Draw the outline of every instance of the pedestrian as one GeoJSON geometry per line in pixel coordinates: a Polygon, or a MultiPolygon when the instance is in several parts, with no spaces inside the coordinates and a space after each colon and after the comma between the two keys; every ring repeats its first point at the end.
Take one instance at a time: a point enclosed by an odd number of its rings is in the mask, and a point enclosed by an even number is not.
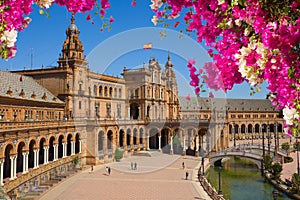
{"type": "Polygon", "coordinates": [[[137,170],[137,163],[135,161],[134,166],[134,170],[137,170]]]}
{"type": "Polygon", "coordinates": [[[188,175],[189,175],[188,171],[186,171],[186,180],[188,180],[188,175]]]}
{"type": "Polygon", "coordinates": [[[111,168],[109,167],[108,167],[108,174],[109,176],[111,172],[111,168]]]}
{"type": "Polygon", "coordinates": [[[93,171],[93,165],[91,165],[91,174],[93,171]]]}
{"type": "Polygon", "coordinates": [[[131,162],[131,170],[135,169],[134,168],[134,164],[135,163],[131,162]]]}
{"type": "Polygon", "coordinates": [[[185,164],[186,163],[182,162],[182,168],[185,169],[185,164]]]}
{"type": "Polygon", "coordinates": [[[108,167],[106,165],[106,174],[108,174],[108,167]]]}

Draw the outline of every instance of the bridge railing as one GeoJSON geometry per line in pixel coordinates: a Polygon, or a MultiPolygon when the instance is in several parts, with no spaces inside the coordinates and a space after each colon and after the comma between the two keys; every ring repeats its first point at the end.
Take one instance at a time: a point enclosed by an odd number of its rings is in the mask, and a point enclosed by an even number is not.
{"type": "Polygon", "coordinates": [[[201,170],[199,167],[198,176],[199,181],[204,189],[210,197],[214,200],[224,200],[226,199],[222,196],[224,195],[218,195],[218,194],[214,187],[212,187],[210,183],[208,181],[205,176],[199,175],[201,174],[201,170]]]}

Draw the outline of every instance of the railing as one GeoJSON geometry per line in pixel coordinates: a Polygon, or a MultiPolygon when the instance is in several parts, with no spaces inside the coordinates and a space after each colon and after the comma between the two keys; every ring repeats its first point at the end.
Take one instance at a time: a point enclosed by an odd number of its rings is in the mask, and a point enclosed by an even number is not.
{"type": "Polygon", "coordinates": [[[225,199],[222,195],[218,195],[218,194],[214,187],[212,187],[210,183],[207,180],[205,176],[201,176],[200,173],[201,175],[201,168],[199,168],[198,175],[198,177],[199,181],[204,189],[210,197],[214,200],[225,200],[225,199]]]}

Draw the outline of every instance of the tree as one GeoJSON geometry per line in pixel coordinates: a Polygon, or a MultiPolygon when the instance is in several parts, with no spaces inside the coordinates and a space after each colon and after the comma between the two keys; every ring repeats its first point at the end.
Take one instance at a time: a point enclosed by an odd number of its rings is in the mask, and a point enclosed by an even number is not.
{"type": "Polygon", "coordinates": [[[272,163],[273,161],[270,155],[268,154],[266,154],[263,159],[263,162],[266,170],[271,171],[272,167],[272,163]]]}
{"type": "Polygon", "coordinates": [[[292,177],[292,185],[291,190],[293,193],[300,194],[300,176],[296,173],[294,173],[292,177]]]}
{"type": "Polygon", "coordinates": [[[282,165],[279,163],[277,162],[271,166],[271,172],[273,179],[277,181],[280,180],[280,176],[282,171],[282,165]]]}
{"type": "Polygon", "coordinates": [[[289,153],[290,146],[288,142],[283,143],[281,144],[281,148],[287,152],[288,155],[289,153]]]}

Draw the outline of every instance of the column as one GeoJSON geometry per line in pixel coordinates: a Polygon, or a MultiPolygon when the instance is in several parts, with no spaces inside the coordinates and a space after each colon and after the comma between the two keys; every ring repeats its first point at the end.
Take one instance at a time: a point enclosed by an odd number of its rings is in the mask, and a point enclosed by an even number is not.
{"type": "Polygon", "coordinates": [[[183,150],[182,155],[186,155],[186,150],[185,139],[185,135],[183,135],[183,150]]]}
{"type": "Polygon", "coordinates": [[[150,150],[149,141],[149,135],[147,135],[147,150],[150,150]]]}
{"type": "Polygon", "coordinates": [[[13,176],[15,180],[17,178],[16,174],[17,166],[16,167],[17,161],[17,154],[14,158],[14,176],[13,176]]]}
{"type": "Polygon", "coordinates": [[[26,172],[26,163],[27,157],[26,159],[27,152],[23,152],[25,153],[22,153],[23,157],[23,172],[21,173],[25,174],[26,172]]]}
{"type": "Polygon", "coordinates": [[[74,151],[75,153],[74,149],[75,145],[74,146],[74,141],[71,141],[71,155],[74,155],[74,151]]]}
{"type": "Polygon", "coordinates": [[[81,140],[79,140],[79,153],[81,153],[81,140]]]}
{"type": "Polygon", "coordinates": [[[10,156],[11,164],[11,173],[10,176],[11,174],[10,179],[13,180],[14,178],[14,156],[10,156]]]}
{"type": "Polygon", "coordinates": [[[161,136],[158,136],[159,140],[159,151],[161,151],[161,136]]]}
{"type": "Polygon", "coordinates": [[[128,118],[126,118],[130,120],[130,107],[127,108],[128,118]]]}
{"type": "Polygon", "coordinates": [[[170,139],[170,154],[173,155],[173,137],[171,134],[170,139]]]}
{"type": "Polygon", "coordinates": [[[29,152],[27,152],[26,155],[26,173],[30,172],[29,171],[28,168],[28,164],[29,158],[28,160],[29,152]]]}
{"type": "Polygon", "coordinates": [[[58,157],[58,153],[57,148],[58,150],[58,145],[57,144],[52,146],[54,147],[54,152],[53,161],[56,161],[58,157]]]}
{"type": "MultiPolygon", "coordinates": [[[[198,157],[199,155],[199,135],[196,135],[196,147],[195,156],[198,157]]],[[[220,140],[220,139],[219,138],[219,140],[220,140]]]]}
{"type": "Polygon", "coordinates": [[[45,146],[44,149],[44,165],[48,163],[47,157],[48,153],[48,148],[50,148],[45,146]]]}
{"type": "Polygon", "coordinates": [[[34,152],[34,164],[33,168],[35,169],[37,164],[36,165],[37,159],[37,154],[36,156],[37,150],[33,150],[34,152]]]}
{"type": "Polygon", "coordinates": [[[66,152],[67,149],[66,146],[67,148],[67,143],[65,143],[67,142],[63,143],[63,158],[65,158],[67,154],[67,150],[66,152]]]}
{"type": "Polygon", "coordinates": [[[107,139],[107,134],[104,134],[103,137],[103,146],[104,158],[104,162],[107,162],[108,158],[108,154],[107,139]]]}
{"type": "Polygon", "coordinates": [[[133,137],[133,131],[130,135],[130,147],[132,151],[134,150],[133,137]]]}
{"type": "Polygon", "coordinates": [[[39,149],[37,149],[36,152],[36,168],[40,167],[39,166],[39,149]]]}
{"type": "Polygon", "coordinates": [[[3,158],[0,162],[0,174],[1,172],[0,177],[0,183],[2,187],[3,184],[3,168],[4,162],[3,158]]]}

